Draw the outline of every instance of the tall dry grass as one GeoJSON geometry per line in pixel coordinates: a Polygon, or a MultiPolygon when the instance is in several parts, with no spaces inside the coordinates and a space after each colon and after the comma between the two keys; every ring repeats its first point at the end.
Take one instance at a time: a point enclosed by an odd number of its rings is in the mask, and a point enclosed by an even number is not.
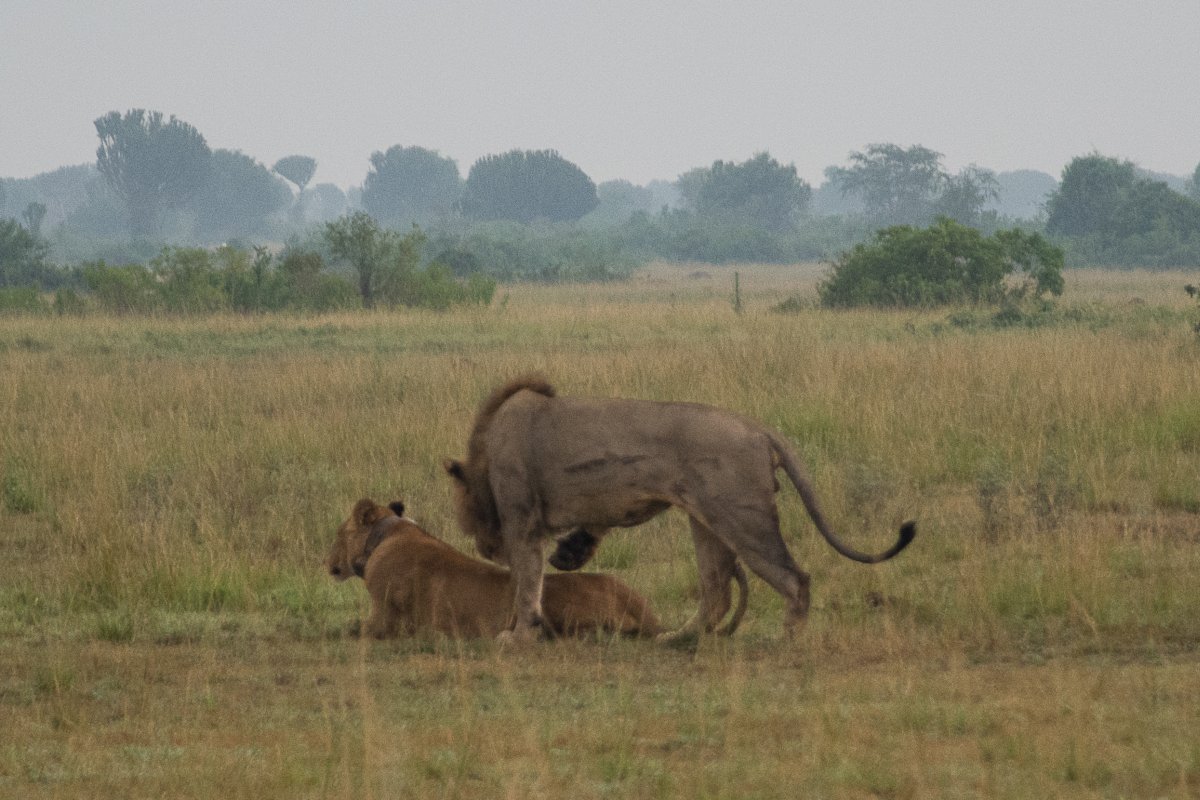
{"type": "MultiPolygon", "coordinates": [[[[1184,276],[1073,273],[1062,311],[1051,319],[997,329],[983,312],[769,312],[785,296],[811,297],[818,269],[741,269],[744,313],[734,314],[729,271],[659,265],[627,285],[506,288],[490,310],[185,319],[0,318],[0,550],[9,569],[0,587],[0,701],[15,719],[0,750],[0,795],[251,796],[632,796],[1187,796],[1200,786],[1195,649],[1199,640],[1200,346],[1190,328],[1184,276]],[[359,496],[404,500],[428,529],[469,550],[453,526],[441,459],[461,454],[474,407],[495,383],[527,370],[545,371],[563,393],[692,400],[737,409],[785,432],[810,465],[818,492],[841,535],[866,550],[884,546],[908,516],[920,522],[917,543],[894,563],[870,569],[843,561],[816,536],[790,487],[780,493],[783,528],[798,561],[814,575],[814,614],[800,642],[779,643],[780,604],[763,582],[751,580],[751,610],[738,638],[679,653],[640,643],[565,643],[540,649],[532,660],[478,643],[427,641],[374,645],[346,637],[346,624],[363,610],[360,586],[330,584],[319,565],[333,530],[359,496]]],[[[646,592],[667,621],[682,621],[693,609],[695,577],[685,520],[671,514],[607,540],[596,563],[646,592]]]]}

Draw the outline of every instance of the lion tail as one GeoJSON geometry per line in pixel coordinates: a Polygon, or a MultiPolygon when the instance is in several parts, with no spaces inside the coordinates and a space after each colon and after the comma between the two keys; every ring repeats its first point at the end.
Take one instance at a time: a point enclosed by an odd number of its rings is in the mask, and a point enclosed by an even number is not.
{"type": "Polygon", "coordinates": [[[718,630],[718,635],[731,636],[736,631],[740,624],[746,610],[748,602],[748,594],[749,588],[746,574],[740,562],[735,560],[733,574],[738,585],[739,595],[737,604],[728,622],[718,630]]]}
{"type": "Polygon", "coordinates": [[[772,447],[779,459],[780,464],[797,490],[805,507],[818,530],[831,546],[840,554],[849,559],[862,563],[878,563],[892,558],[903,550],[912,542],[916,532],[916,522],[907,520],[900,528],[898,540],[887,550],[874,554],[864,553],[848,546],[835,534],[824,517],[804,467],[780,435],[772,431],[767,431],[772,447]]]}

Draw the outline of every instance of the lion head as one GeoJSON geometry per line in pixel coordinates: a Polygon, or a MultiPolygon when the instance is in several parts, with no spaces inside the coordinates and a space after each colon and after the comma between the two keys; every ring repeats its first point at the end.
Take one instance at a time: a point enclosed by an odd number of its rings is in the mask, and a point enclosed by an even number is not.
{"type": "Polygon", "coordinates": [[[362,577],[366,561],[368,540],[376,523],[387,518],[404,516],[404,504],[396,500],[385,507],[368,498],[363,498],[356,503],[349,517],[340,526],[325,562],[329,574],[338,581],[343,581],[356,575],[362,577]]]}

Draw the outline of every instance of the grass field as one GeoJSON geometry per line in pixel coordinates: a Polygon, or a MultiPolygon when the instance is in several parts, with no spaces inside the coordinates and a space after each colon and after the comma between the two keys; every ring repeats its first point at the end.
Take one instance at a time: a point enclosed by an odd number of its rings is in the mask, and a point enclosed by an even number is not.
{"type": "MultiPolygon", "coordinates": [[[[502,287],[491,308],[464,311],[207,318],[0,317],[0,722],[0,797],[367,798],[1200,797],[1200,339],[1191,328],[1200,311],[1181,289],[1195,274],[1073,271],[1055,313],[996,324],[992,311],[832,312],[815,309],[816,267],[741,267],[742,314],[733,312],[730,269],[657,265],[626,284],[502,287]],[[442,458],[462,455],[473,410],[494,383],[533,368],[547,373],[562,393],[703,401],[747,413],[784,432],[804,457],[835,528],[858,549],[883,549],[903,519],[918,519],[918,540],[894,562],[869,568],[842,560],[816,534],[789,486],[779,494],[785,538],[814,583],[811,622],[794,643],[780,640],[781,602],[752,576],[750,609],[739,635],[681,650],[635,641],[556,642],[520,652],[438,639],[366,642],[348,634],[367,606],[361,582],[332,583],[321,564],[334,530],[358,498],[403,499],[427,529],[470,551],[453,524],[442,458]],[[794,295],[798,311],[776,314],[771,307],[794,295]]],[[[647,595],[666,622],[681,623],[695,608],[695,572],[685,518],[675,512],[607,539],[593,566],[618,575],[647,595]]]]}

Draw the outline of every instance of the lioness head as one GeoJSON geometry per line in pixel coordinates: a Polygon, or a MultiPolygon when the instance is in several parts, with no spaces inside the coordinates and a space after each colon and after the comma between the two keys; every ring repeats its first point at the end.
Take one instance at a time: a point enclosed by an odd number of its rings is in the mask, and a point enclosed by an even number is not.
{"type": "Polygon", "coordinates": [[[460,461],[447,459],[443,465],[453,482],[455,494],[455,510],[461,530],[475,541],[477,551],[485,558],[501,564],[508,564],[507,552],[500,531],[499,519],[490,487],[485,476],[480,475],[468,465],[460,461]]]}
{"type": "Polygon", "coordinates": [[[348,519],[343,522],[339,528],[325,562],[329,574],[338,581],[343,581],[355,575],[362,577],[365,564],[364,550],[374,525],[381,520],[394,516],[402,516],[404,512],[404,504],[398,500],[386,506],[379,505],[369,498],[363,498],[356,503],[348,519]]]}

